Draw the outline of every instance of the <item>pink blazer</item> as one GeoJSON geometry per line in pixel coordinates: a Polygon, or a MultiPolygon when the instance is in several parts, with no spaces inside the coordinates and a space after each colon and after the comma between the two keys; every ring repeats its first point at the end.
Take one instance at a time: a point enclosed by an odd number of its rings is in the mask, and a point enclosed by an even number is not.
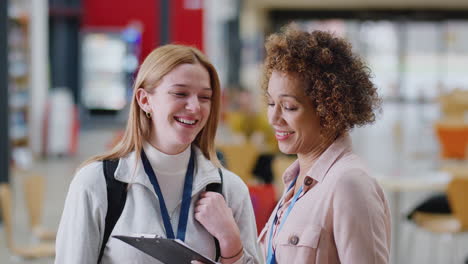
{"type": "MultiPolygon", "coordinates": [[[[344,135],[335,141],[319,158],[308,172],[303,184],[303,191],[278,234],[277,230],[286,209],[292,200],[293,190],[287,191],[283,194],[284,204],[278,209],[280,202],[275,209],[259,237],[259,241],[266,258],[268,242],[274,217],[278,212],[279,220],[273,229],[273,244],[276,251],[276,257],[277,263],[293,263],[297,264],[306,263],[333,264],[337,263],[356,264],[381,264],[389,262],[391,228],[390,213],[386,199],[382,190],[374,178],[370,177],[368,171],[358,156],[353,153],[351,147],[351,141],[349,135],[344,135]]],[[[289,186],[299,172],[299,164],[297,160],[283,173],[283,179],[285,186],[289,186]]]]}

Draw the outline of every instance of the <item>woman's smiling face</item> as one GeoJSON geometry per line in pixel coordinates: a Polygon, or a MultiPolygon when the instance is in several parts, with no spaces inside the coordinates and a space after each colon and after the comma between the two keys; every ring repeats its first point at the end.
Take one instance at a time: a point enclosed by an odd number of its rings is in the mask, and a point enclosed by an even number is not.
{"type": "Polygon", "coordinates": [[[270,124],[274,129],[280,151],[286,154],[307,154],[319,147],[322,141],[320,134],[321,130],[319,118],[316,112],[311,99],[305,92],[304,83],[297,77],[293,75],[280,72],[274,71],[269,80],[267,92],[268,110],[268,119],[270,124]]]}
{"type": "Polygon", "coordinates": [[[152,144],[161,151],[168,154],[176,154],[181,152],[187,148],[195,139],[206,124],[211,110],[211,103],[212,91],[210,83],[210,76],[207,70],[201,64],[181,64],[165,75],[155,89],[153,93],[149,93],[142,89],[139,91],[143,105],[142,109],[146,112],[150,112],[153,126],[150,142],[152,144]]]}

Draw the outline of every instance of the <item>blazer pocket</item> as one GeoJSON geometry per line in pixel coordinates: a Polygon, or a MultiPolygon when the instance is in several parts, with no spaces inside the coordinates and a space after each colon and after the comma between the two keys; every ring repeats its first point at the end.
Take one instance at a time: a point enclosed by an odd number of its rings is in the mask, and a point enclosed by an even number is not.
{"type": "Polygon", "coordinates": [[[310,226],[303,231],[299,230],[290,230],[292,231],[285,230],[278,235],[278,241],[276,251],[276,257],[279,263],[295,263],[300,264],[304,263],[312,264],[316,263],[317,252],[319,244],[322,231],[321,227],[314,226],[310,226]]]}

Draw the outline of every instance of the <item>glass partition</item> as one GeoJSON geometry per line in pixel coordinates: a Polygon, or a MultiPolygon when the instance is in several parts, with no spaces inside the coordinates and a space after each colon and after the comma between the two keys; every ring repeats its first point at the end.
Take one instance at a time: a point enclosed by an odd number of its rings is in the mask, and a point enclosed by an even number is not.
{"type": "Polygon", "coordinates": [[[343,19],[302,19],[297,22],[306,31],[318,30],[333,31],[336,35],[346,37],[353,45],[353,49],[365,59],[372,72],[373,79],[379,90],[379,94],[385,99],[398,99],[406,101],[419,101],[423,102],[434,101],[440,94],[452,91],[454,89],[468,89],[468,21],[461,20],[413,21],[406,19],[371,20],[343,19]]]}

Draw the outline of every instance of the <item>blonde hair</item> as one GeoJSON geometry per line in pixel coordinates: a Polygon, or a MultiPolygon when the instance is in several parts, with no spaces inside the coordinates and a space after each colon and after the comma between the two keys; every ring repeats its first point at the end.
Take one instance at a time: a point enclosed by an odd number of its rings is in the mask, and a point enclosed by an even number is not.
{"type": "Polygon", "coordinates": [[[140,107],[137,101],[136,94],[137,88],[142,88],[151,93],[156,89],[162,78],[176,67],[182,64],[199,64],[207,70],[210,76],[210,83],[212,91],[211,111],[205,126],[196,137],[193,143],[200,148],[204,156],[209,160],[217,167],[222,167],[216,155],[214,143],[219,117],[220,107],[220,84],[218,75],[215,68],[208,59],[202,52],[195,48],[187,46],[170,44],[159,47],[152,51],[145,59],[140,67],[133,86],[133,92],[129,115],[125,132],[120,142],[111,150],[104,154],[92,157],[83,163],[80,168],[94,161],[111,160],[115,160],[125,156],[135,150],[137,157],[137,162],[140,158],[140,153],[143,145],[143,141],[149,139],[152,131],[152,123],[150,119],[146,117],[145,113],[140,107]]]}

